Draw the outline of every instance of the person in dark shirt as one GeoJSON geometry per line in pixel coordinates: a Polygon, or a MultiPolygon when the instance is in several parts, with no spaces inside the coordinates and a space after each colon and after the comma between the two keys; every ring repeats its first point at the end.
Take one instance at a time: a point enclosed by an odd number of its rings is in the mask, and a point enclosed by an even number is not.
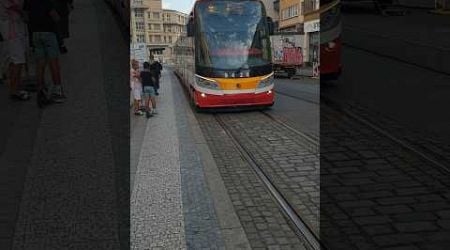
{"type": "Polygon", "coordinates": [[[69,15],[71,11],[73,8],[73,0],[53,0],[54,2],[56,11],[57,11],[61,18],[57,25],[58,33],[58,41],[60,48],[60,52],[63,53],[67,53],[67,49],[64,42],[65,39],[69,38],[69,15]]]}
{"type": "Polygon", "coordinates": [[[159,62],[158,60],[154,60],[150,67],[150,71],[156,76],[155,91],[156,95],[159,95],[158,91],[160,87],[160,80],[161,76],[162,66],[159,62]]]}
{"type": "Polygon", "coordinates": [[[49,65],[53,82],[53,87],[51,97],[51,101],[59,103],[63,102],[64,97],[61,85],[61,78],[59,58],[59,47],[57,39],[58,23],[60,17],[55,8],[52,0],[25,0],[24,5],[24,10],[28,13],[29,27],[32,33],[32,43],[37,64],[38,97],[37,100],[40,107],[48,101],[47,89],[45,87],[45,71],[47,63],[49,65]]]}
{"type": "Polygon", "coordinates": [[[150,65],[148,62],[144,62],[143,66],[144,70],[140,73],[141,82],[143,87],[143,91],[145,99],[146,110],[147,118],[148,118],[154,114],[156,114],[156,101],[155,97],[156,93],[155,89],[157,76],[150,69],[150,65]]]}

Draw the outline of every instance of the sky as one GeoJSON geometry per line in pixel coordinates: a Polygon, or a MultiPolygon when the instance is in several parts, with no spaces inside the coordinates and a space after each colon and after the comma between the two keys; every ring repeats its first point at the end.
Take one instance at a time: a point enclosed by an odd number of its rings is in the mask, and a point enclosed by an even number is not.
{"type": "Polygon", "coordinates": [[[165,9],[171,9],[176,10],[189,14],[195,1],[196,0],[162,0],[162,7],[165,9]]]}

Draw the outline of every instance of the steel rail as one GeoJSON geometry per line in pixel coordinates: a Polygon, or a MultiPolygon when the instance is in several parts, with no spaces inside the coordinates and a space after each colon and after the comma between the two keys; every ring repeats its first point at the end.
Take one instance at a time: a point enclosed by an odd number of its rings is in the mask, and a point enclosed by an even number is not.
{"type": "Polygon", "coordinates": [[[231,140],[238,151],[245,161],[249,164],[266,187],[277,203],[284,213],[289,219],[295,227],[296,230],[300,237],[303,237],[312,249],[317,250],[324,250],[326,249],[323,244],[311,229],[307,225],[295,211],[292,207],[278,190],[273,184],[268,177],[264,172],[257,162],[253,155],[247,150],[245,148],[233,134],[219,115],[214,114],[215,119],[231,140]]]}

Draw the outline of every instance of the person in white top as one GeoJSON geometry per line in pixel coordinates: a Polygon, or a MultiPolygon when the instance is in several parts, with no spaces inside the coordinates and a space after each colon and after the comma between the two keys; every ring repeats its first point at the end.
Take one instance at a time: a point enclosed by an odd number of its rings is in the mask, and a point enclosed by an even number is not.
{"type": "Polygon", "coordinates": [[[1,60],[2,64],[7,61],[8,65],[8,75],[10,90],[10,97],[14,100],[28,100],[31,96],[25,91],[19,91],[18,86],[21,80],[22,70],[23,66],[26,62],[26,54],[28,46],[28,35],[27,26],[25,22],[25,15],[22,8],[23,4],[23,0],[2,0],[0,3],[0,32],[3,39],[1,47],[2,51],[2,56],[1,60]]]}
{"type": "Polygon", "coordinates": [[[142,86],[140,78],[139,65],[138,61],[137,61],[133,59],[131,62],[130,79],[130,87],[132,91],[134,100],[134,110],[136,115],[143,115],[144,113],[140,110],[141,106],[142,92],[142,86]]]}

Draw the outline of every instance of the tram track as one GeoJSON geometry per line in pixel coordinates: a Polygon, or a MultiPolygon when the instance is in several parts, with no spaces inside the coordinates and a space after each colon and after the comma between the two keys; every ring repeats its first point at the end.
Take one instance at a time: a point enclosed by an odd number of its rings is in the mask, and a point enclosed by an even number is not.
{"type": "MultiPolygon", "coordinates": [[[[435,158],[439,158],[431,155],[439,155],[439,153],[433,151],[428,149],[428,153],[424,152],[425,150],[420,149],[410,143],[395,136],[385,129],[361,116],[356,113],[352,112],[345,108],[337,102],[333,100],[329,97],[325,95],[320,95],[321,103],[317,103],[306,98],[301,96],[297,96],[278,91],[276,93],[293,98],[299,100],[320,105],[325,105],[325,107],[329,108],[344,114],[355,121],[368,127],[379,134],[407,150],[448,173],[450,173],[450,167],[442,163],[435,158]]],[[[289,128],[288,124],[283,124],[283,122],[278,122],[282,125],[289,128]]],[[[297,131],[299,133],[304,135],[301,136],[306,137],[302,132],[297,131]]],[[[268,115],[267,112],[262,111],[266,115],[268,115]]]]}
{"type": "MultiPolygon", "coordinates": [[[[311,249],[317,250],[320,249],[327,249],[319,239],[319,237],[299,215],[281,192],[277,188],[270,179],[268,175],[266,174],[253,155],[244,145],[237,136],[235,136],[231,130],[226,124],[219,114],[212,114],[219,125],[227,135],[243,159],[249,164],[263,184],[267,189],[279,207],[289,220],[294,228],[295,231],[299,237],[304,239],[311,249]]],[[[271,119],[272,117],[263,114],[271,119]]],[[[296,131],[297,134],[302,132],[296,131]]],[[[294,128],[292,132],[296,132],[294,128]]]]}
{"type": "Polygon", "coordinates": [[[342,105],[326,96],[321,96],[321,100],[324,102],[320,105],[324,105],[328,108],[336,111],[341,113],[345,115],[351,119],[369,128],[373,131],[394,143],[400,146],[414,155],[439,168],[447,173],[450,173],[450,166],[444,164],[436,159],[436,157],[430,155],[440,155],[439,153],[431,151],[427,153],[408,142],[393,135],[386,129],[383,128],[371,121],[356,113],[351,111],[346,108],[342,107],[342,105]]]}
{"type": "Polygon", "coordinates": [[[317,137],[312,136],[299,130],[294,128],[284,121],[267,112],[268,111],[261,110],[260,112],[274,122],[285,128],[290,131],[298,135],[304,139],[314,148],[312,152],[319,152],[319,138],[317,137]]]}

